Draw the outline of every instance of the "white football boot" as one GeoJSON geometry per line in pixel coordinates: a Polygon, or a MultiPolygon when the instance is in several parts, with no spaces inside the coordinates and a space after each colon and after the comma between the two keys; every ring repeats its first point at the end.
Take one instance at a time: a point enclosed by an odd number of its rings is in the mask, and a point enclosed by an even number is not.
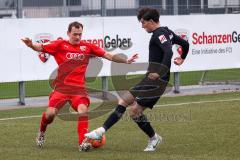
{"type": "Polygon", "coordinates": [[[85,134],[85,138],[91,139],[98,140],[102,139],[103,134],[105,133],[105,129],[103,127],[99,127],[101,128],[98,128],[90,132],[85,134]]]}
{"type": "Polygon", "coordinates": [[[147,152],[155,151],[158,145],[162,143],[162,137],[159,135],[155,133],[154,137],[153,137],[149,139],[147,147],[143,150],[147,152]]]}

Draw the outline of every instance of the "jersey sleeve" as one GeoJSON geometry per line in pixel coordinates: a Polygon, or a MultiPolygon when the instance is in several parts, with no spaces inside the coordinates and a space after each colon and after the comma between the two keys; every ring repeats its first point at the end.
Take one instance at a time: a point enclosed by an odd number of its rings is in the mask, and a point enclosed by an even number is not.
{"type": "Polygon", "coordinates": [[[91,54],[95,56],[102,57],[103,57],[106,52],[101,48],[93,44],[90,44],[91,48],[91,54]]]}
{"type": "Polygon", "coordinates": [[[59,46],[61,42],[61,40],[58,40],[54,41],[50,41],[42,44],[43,52],[49,53],[50,55],[54,55],[57,51],[58,53],[59,46]]]}
{"type": "Polygon", "coordinates": [[[168,35],[164,33],[161,33],[157,35],[154,38],[154,42],[162,49],[163,53],[163,58],[161,64],[165,65],[166,66],[170,69],[171,65],[171,61],[173,54],[172,47],[170,39],[168,35]]]}

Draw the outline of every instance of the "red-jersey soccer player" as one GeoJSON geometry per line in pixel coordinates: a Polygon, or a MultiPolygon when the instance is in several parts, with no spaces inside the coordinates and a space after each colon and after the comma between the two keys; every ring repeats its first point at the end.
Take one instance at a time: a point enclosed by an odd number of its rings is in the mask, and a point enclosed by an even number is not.
{"type": "Polygon", "coordinates": [[[81,115],[78,119],[78,138],[79,149],[81,150],[81,145],[88,128],[88,118],[87,113],[90,102],[87,92],[85,89],[85,74],[88,63],[90,57],[95,56],[102,57],[114,62],[121,63],[125,63],[129,64],[135,61],[137,54],[133,55],[131,58],[127,59],[121,56],[115,55],[111,53],[105,51],[101,48],[89,43],[81,41],[82,34],[83,30],[83,25],[78,22],[73,22],[69,24],[67,34],[69,38],[68,40],[59,39],[54,41],[50,41],[46,43],[41,44],[37,43],[33,43],[31,39],[27,38],[21,40],[29,47],[36,51],[48,53],[54,57],[58,65],[59,65],[57,78],[55,80],[54,84],[55,86],[53,91],[49,97],[49,105],[46,111],[47,112],[43,112],[41,120],[39,132],[36,141],[38,146],[42,147],[44,143],[44,136],[48,125],[53,122],[54,118],[58,113],[61,108],[68,102],[72,105],[70,106],[81,115]]]}

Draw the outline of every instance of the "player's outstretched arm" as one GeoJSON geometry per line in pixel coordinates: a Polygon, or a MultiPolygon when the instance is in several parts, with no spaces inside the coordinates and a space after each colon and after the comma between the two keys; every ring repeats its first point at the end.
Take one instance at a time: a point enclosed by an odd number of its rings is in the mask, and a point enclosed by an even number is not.
{"type": "Polygon", "coordinates": [[[134,61],[138,58],[138,54],[135,54],[129,58],[125,57],[121,55],[117,54],[114,55],[114,54],[107,52],[106,52],[103,57],[111,61],[113,61],[119,63],[123,63],[130,64],[134,62],[136,62],[134,61]]]}
{"type": "Polygon", "coordinates": [[[24,38],[22,39],[21,39],[25,44],[27,46],[30,48],[32,48],[34,50],[39,52],[43,50],[42,45],[43,44],[37,43],[33,44],[32,40],[29,38],[24,38]]]}

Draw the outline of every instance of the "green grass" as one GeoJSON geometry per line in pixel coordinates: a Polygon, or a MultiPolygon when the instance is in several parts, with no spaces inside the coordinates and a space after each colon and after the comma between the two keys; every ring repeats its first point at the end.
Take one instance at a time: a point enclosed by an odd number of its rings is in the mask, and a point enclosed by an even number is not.
{"type": "MultiPolygon", "coordinates": [[[[124,160],[134,159],[143,160],[147,159],[154,160],[232,160],[237,160],[240,156],[239,147],[240,149],[240,105],[240,101],[230,99],[237,99],[240,95],[239,91],[232,93],[227,93],[208,95],[176,97],[166,97],[161,99],[160,104],[171,104],[204,101],[206,103],[199,103],[185,104],[177,106],[160,106],[154,108],[153,111],[147,111],[146,114],[152,122],[152,124],[158,133],[162,135],[164,139],[164,143],[158,148],[156,152],[150,153],[145,153],[141,150],[146,146],[147,138],[130,119],[126,116],[107,133],[107,144],[102,148],[96,149],[86,153],[78,152],[77,145],[76,122],[70,121],[64,121],[57,118],[52,125],[48,127],[45,146],[42,150],[38,149],[35,145],[34,141],[39,125],[40,118],[21,119],[15,120],[0,121],[0,159],[12,160],[13,159],[52,159],[69,160],[73,159],[94,160],[115,160],[119,159],[124,160]],[[224,102],[218,100],[230,100],[224,102]],[[206,102],[207,101],[217,101],[215,102],[206,102]]],[[[44,108],[26,108],[24,109],[18,109],[14,110],[0,111],[0,118],[15,117],[23,116],[40,115],[44,108]]],[[[90,121],[90,130],[99,127],[107,116],[107,115],[90,121]]]]}
{"type": "MultiPolygon", "coordinates": [[[[26,91],[26,97],[44,96],[48,95],[51,91],[52,89],[50,88],[48,80],[44,80],[40,81],[28,81],[25,83],[26,91]]],[[[240,70],[238,69],[231,69],[227,70],[220,70],[208,71],[206,74],[206,81],[220,81],[235,80],[240,80],[240,70]]],[[[13,98],[19,97],[18,96],[18,83],[16,82],[13,82],[9,83],[0,83],[0,99],[13,98]]],[[[201,78],[203,72],[201,71],[197,71],[199,72],[184,72],[180,74],[180,77],[181,85],[197,85],[199,82],[201,78]]],[[[114,77],[114,80],[118,80],[117,86],[117,89],[128,89],[130,84],[134,84],[143,76],[139,75],[135,76],[128,76],[129,80],[136,80],[130,83],[120,79],[124,77],[118,76],[114,77]]],[[[87,81],[87,86],[90,88],[94,89],[101,90],[101,78],[88,78],[87,81]]],[[[108,77],[109,86],[109,90],[114,90],[116,87],[113,87],[112,81],[111,77],[108,77]]],[[[173,75],[171,75],[170,83],[168,84],[173,84],[173,75]]]]}
{"type": "MultiPolygon", "coordinates": [[[[227,69],[223,70],[210,70],[206,72],[204,81],[222,81],[220,82],[229,81],[240,81],[240,69],[227,69]]],[[[184,72],[180,73],[180,79],[181,85],[195,85],[199,84],[200,81],[203,73],[203,71],[196,71],[192,72],[184,72]]],[[[172,84],[173,83],[173,79],[171,79],[172,84]]],[[[172,78],[174,77],[172,76],[171,76],[172,78]]]]}

